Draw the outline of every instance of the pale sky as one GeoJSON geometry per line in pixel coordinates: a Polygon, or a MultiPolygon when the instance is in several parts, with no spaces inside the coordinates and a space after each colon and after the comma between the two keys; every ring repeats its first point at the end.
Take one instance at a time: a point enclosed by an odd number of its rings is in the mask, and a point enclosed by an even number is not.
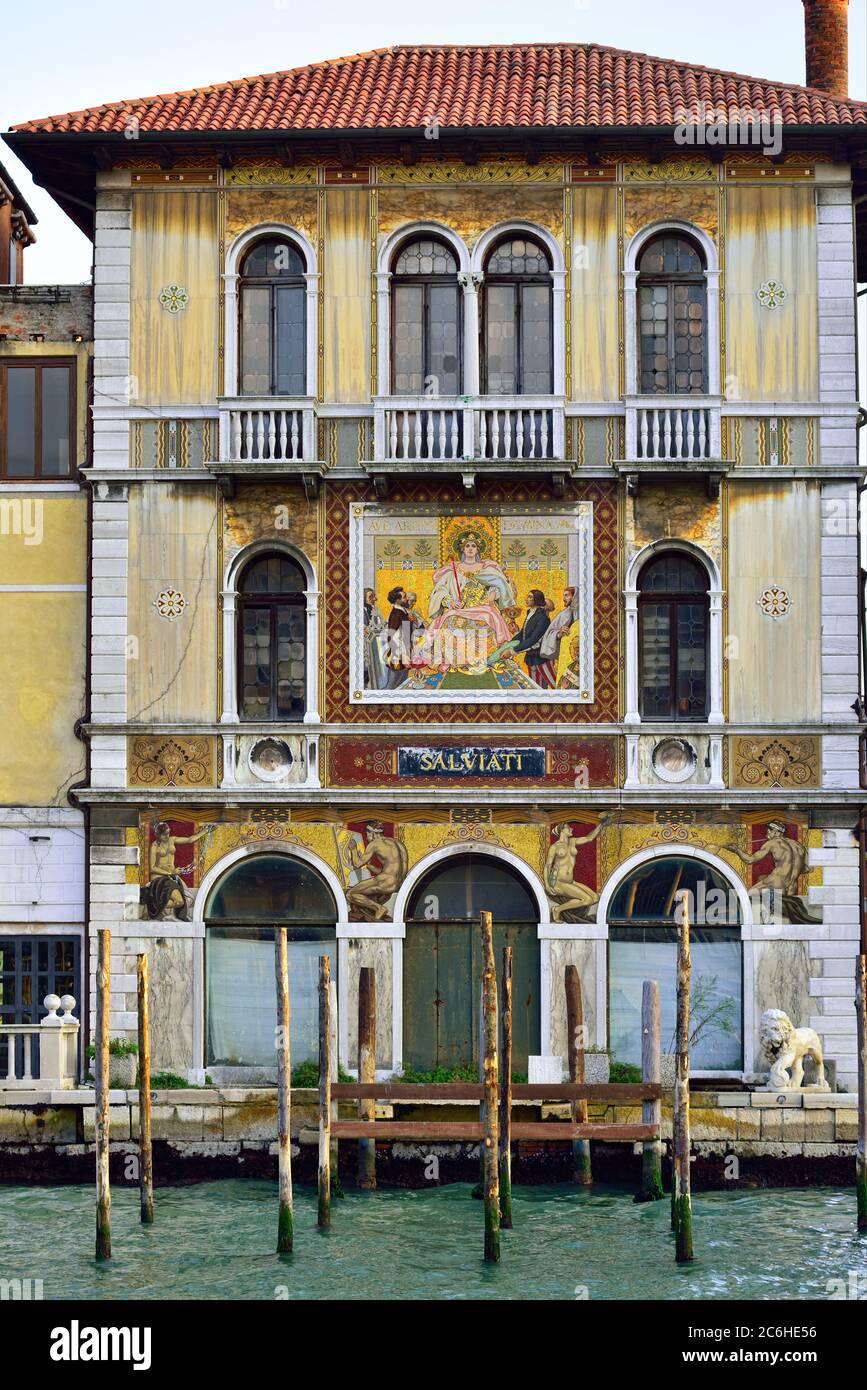
{"type": "MultiPolygon", "coordinates": [[[[595,42],[787,82],[804,82],[803,0],[725,0],[724,5],[695,0],[513,0],[439,0],[427,6],[408,5],[405,0],[326,0],[305,6],[289,0],[173,0],[150,0],[143,6],[108,0],[40,0],[40,4],[10,7],[4,22],[6,59],[0,91],[0,132],[24,120],[118,100],[190,88],[399,43],[595,42]]],[[[38,216],[37,241],[24,258],[29,283],[74,282],[90,279],[91,245],[45,193],[35,187],[10,149],[0,144],[0,156],[38,216]]],[[[850,0],[850,95],[867,99],[867,0],[850,0]]]]}

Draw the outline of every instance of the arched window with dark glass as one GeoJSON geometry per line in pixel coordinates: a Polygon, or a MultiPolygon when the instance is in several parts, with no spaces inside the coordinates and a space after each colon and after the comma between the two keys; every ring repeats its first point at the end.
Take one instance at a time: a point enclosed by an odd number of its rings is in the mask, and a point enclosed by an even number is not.
{"type": "Polygon", "coordinates": [[[686,236],[667,233],[651,239],[641,251],[637,264],[639,388],[641,394],[703,394],[707,392],[707,297],[704,259],[696,243],[686,236]]]}
{"type": "Polygon", "coordinates": [[[609,1048],[615,1060],[640,1065],[642,988],[645,980],[659,981],[661,1052],[674,1052],[678,932],[684,904],[688,907],[691,930],[691,1065],[698,1070],[739,1070],[743,1064],[743,1025],[741,913],[737,891],[719,871],[699,857],[663,856],[652,858],[636,866],[617,886],[607,912],[609,943],[609,1048]]]}
{"type": "Polygon", "coordinates": [[[704,720],[708,712],[708,574],[702,565],[685,554],[671,551],[649,561],[642,570],[639,579],[639,688],[641,717],[649,721],[704,720]]]}
{"type": "Polygon", "coordinates": [[[553,282],[549,257],[543,246],[532,238],[522,234],[508,236],[492,249],[485,264],[483,326],[483,368],[485,393],[492,395],[545,395],[553,393],[553,282]]]}
{"type": "Polygon", "coordinates": [[[455,396],[462,390],[461,293],[457,279],[458,265],[455,255],[446,243],[431,235],[405,243],[395,257],[392,270],[392,388],[395,395],[455,396]]]}
{"type": "Polygon", "coordinates": [[[318,1053],[318,1003],[319,955],[330,954],[332,978],[337,974],[335,902],[327,883],[313,867],[286,854],[251,854],[229,870],[211,892],[205,907],[206,1065],[275,1067],[274,1032],[276,1009],[274,962],[274,928],[287,927],[290,987],[291,1049],[293,1065],[316,1060],[318,1053]]]}
{"type": "Polygon", "coordinates": [[[254,559],[244,570],[240,579],[237,605],[239,713],[243,721],[303,720],[305,711],[306,670],[306,578],[301,566],[289,556],[276,553],[254,559]]]}
{"type": "Polygon", "coordinates": [[[306,395],[306,298],[305,263],[298,249],[286,239],[270,238],[257,242],[247,253],[240,267],[240,395],[300,397],[306,395]]]}

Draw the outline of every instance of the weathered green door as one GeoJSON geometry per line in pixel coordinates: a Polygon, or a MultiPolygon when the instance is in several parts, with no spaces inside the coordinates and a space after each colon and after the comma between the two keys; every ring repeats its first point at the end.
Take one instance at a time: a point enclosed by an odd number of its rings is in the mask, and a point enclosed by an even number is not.
{"type": "MultiPolygon", "coordinates": [[[[477,1064],[479,1059],[479,1000],[482,966],[481,932],[477,924],[458,922],[430,923],[408,925],[404,946],[404,1062],[421,1070],[477,1064]]],[[[511,924],[495,927],[494,940],[499,995],[501,991],[503,946],[510,945],[513,950],[513,1070],[526,1072],[528,1054],[539,1051],[540,1025],[540,966],[536,924],[511,924]]]]}
{"type": "Polygon", "coordinates": [[[536,920],[530,920],[534,903],[521,880],[512,871],[494,862],[471,857],[450,861],[448,867],[427,878],[410,901],[403,952],[404,1064],[425,1071],[440,1067],[477,1066],[479,1058],[479,1008],[482,965],[482,945],[478,914],[483,906],[494,913],[494,947],[499,993],[501,989],[503,946],[510,945],[513,951],[513,1071],[526,1072],[528,1053],[538,1053],[540,1042],[540,954],[536,920]],[[521,916],[524,920],[497,920],[498,906],[503,918],[521,916]],[[433,908],[439,910],[438,917],[423,916],[433,908]],[[456,909],[464,908],[466,915],[459,918],[456,909]]]}
{"type": "Polygon", "coordinates": [[[498,999],[501,1010],[502,1006],[501,992],[503,946],[510,945],[513,953],[513,1071],[526,1074],[528,1054],[539,1055],[541,1033],[540,1002],[541,989],[540,948],[536,924],[520,924],[516,923],[495,927],[494,944],[498,981],[498,999]]]}

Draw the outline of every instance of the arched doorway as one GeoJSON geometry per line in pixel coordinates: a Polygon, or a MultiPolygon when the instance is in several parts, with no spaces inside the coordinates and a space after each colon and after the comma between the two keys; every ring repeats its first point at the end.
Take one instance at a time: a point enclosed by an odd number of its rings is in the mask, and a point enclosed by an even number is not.
{"type": "Polygon", "coordinates": [[[275,1067],[276,990],[274,964],[275,926],[287,926],[291,1013],[291,1052],[293,1065],[318,1058],[318,1001],[319,955],[330,954],[332,978],[337,978],[336,911],[333,895],[322,877],[309,864],[285,854],[264,853],[247,856],[227,871],[210,892],[205,907],[205,1065],[275,1067]]]}
{"type": "Polygon", "coordinates": [[[490,909],[494,919],[494,945],[498,982],[501,978],[503,945],[513,948],[513,1068],[520,1073],[526,1071],[528,1054],[539,1052],[541,980],[537,905],[528,884],[516,869],[492,857],[470,854],[453,857],[435,866],[416,886],[407,903],[403,977],[404,1057],[406,1065],[425,1071],[440,1067],[477,1066],[479,1055],[479,991],[483,964],[479,914],[490,909]]]}
{"type": "Polygon", "coordinates": [[[657,979],[660,989],[660,1037],[662,1052],[673,1052],[676,1011],[677,913],[680,892],[687,891],[691,929],[691,1068],[704,1071],[741,1070],[743,1063],[743,983],[740,898],[731,883],[712,865],[698,857],[673,855],[650,858],[634,866],[617,886],[606,911],[609,933],[609,1045],[612,1056],[619,1062],[641,1064],[641,1001],[643,980],[657,979]]]}

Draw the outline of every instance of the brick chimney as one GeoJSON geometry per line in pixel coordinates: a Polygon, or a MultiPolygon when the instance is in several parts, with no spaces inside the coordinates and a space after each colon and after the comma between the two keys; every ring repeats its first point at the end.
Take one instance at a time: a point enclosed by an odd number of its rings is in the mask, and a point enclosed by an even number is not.
{"type": "Polygon", "coordinates": [[[806,84],[841,99],[848,95],[848,0],[803,0],[805,16],[806,84]]]}

